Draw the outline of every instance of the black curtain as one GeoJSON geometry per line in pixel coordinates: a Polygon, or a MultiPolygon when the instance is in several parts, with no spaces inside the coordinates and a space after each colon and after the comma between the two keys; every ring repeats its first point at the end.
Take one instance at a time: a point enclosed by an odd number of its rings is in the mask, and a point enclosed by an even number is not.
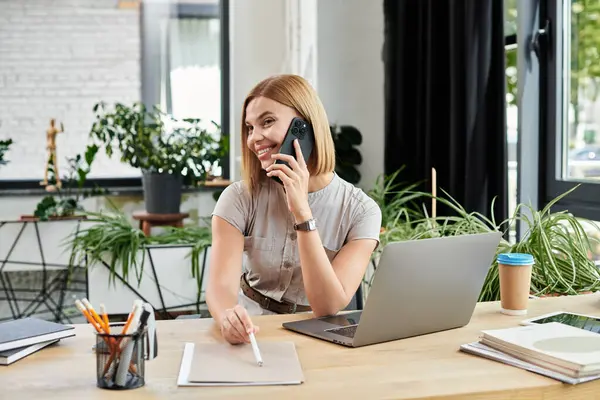
{"type": "MultiPolygon", "coordinates": [[[[438,196],[443,196],[441,189],[445,190],[469,212],[477,211],[491,218],[491,203],[495,196],[494,215],[498,223],[507,217],[507,174],[505,104],[505,72],[503,18],[503,0],[384,0],[385,36],[384,52],[385,76],[385,173],[390,174],[405,166],[398,179],[404,182],[424,182],[419,189],[431,191],[431,168],[436,167],[438,196]]],[[[452,212],[437,201],[438,215],[448,215],[452,212]]]]}

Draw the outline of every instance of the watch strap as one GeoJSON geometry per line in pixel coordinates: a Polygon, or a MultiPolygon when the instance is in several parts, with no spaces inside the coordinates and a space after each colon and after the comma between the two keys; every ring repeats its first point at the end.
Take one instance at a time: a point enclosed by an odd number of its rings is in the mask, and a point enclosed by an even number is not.
{"type": "Polygon", "coordinates": [[[314,218],[312,218],[308,220],[298,224],[294,224],[294,229],[300,231],[311,231],[316,230],[316,222],[314,218]]]}

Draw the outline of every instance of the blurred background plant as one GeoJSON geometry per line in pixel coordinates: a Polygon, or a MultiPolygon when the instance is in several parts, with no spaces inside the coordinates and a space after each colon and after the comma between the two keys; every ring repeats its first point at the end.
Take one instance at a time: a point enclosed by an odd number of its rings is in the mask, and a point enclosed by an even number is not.
{"type": "Polygon", "coordinates": [[[52,193],[43,197],[37,205],[34,212],[34,216],[42,221],[59,218],[72,217],[84,211],[82,201],[86,198],[105,194],[107,190],[96,187],[92,188],[83,188],[99,148],[95,145],[88,145],[84,154],[78,154],[73,157],[67,158],[67,169],[65,175],[61,178],[62,184],[60,187],[56,185],[57,180],[53,160],[50,159],[48,173],[48,183],[46,190],[52,193]]]}
{"type": "Polygon", "coordinates": [[[109,157],[118,152],[121,161],[135,168],[141,169],[143,173],[164,173],[182,176],[184,185],[195,185],[213,177],[229,147],[226,134],[222,136],[220,126],[214,122],[206,123],[200,119],[190,118],[178,120],[163,112],[157,106],[150,110],[142,103],[137,102],[129,106],[117,102],[110,111],[103,101],[94,106],[95,119],[90,134],[91,138],[102,146],[109,157]]]}
{"type": "Polygon", "coordinates": [[[353,126],[345,125],[331,125],[330,130],[333,138],[336,155],[336,173],[343,179],[353,184],[357,184],[361,180],[361,175],[356,167],[362,163],[362,156],[360,152],[357,148],[362,142],[362,136],[359,130],[353,126]]]}
{"type": "Polygon", "coordinates": [[[126,281],[133,272],[139,285],[142,279],[143,269],[146,254],[145,247],[160,245],[186,245],[191,246],[188,256],[191,260],[191,274],[197,281],[199,301],[204,277],[200,257],[211,244],[212,239],[210,227],[206,226],[162,227],[163,233],[157,235],[145,236],[141,229],[131,224],[127,216],[108,200],[111,209],[101,212],[82,212],[90,226],[73,233],[64,241],[63,245],[71,249],[70,266],[85,265],[89,268],[97,264],[106,264],[110,271],[109,282],[114,283],[118,274],[126,281]]]}
{"type": "Polygon", "coordinates": [[[10,147],[13,143],[12,139],[9,139],[5,140],[0,140],[0,165],[4,165],[8,163],[8,161],[4,158],[10,147]]]}

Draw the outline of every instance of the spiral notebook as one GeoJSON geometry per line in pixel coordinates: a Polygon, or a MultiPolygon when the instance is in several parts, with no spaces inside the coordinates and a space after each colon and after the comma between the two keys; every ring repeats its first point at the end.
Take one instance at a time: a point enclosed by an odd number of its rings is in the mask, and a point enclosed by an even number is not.
{"type": "Polygon", "coordinates": [[[304,379],[303,371],[293,342],[258,342],[264,366],[258,366],[250,344],[232,345],[225,343],[186,343],[184,348],[178,381],[178,386],[237,386],[260,385],[295,385],[303,383],[304,379]]]}

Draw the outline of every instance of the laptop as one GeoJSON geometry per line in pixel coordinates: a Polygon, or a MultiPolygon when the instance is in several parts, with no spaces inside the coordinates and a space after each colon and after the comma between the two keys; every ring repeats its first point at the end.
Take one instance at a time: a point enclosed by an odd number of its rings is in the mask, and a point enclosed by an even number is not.
{"type": "Polygon", "coordinates": [[[289,330],[349,347],[358,347],[457,328],[468,325],[502,236],[500,232],[462,235],[388,243],[384,248],[363,310],[341,313],[331,316],[284,322],[283,327],[289,330]]]}

